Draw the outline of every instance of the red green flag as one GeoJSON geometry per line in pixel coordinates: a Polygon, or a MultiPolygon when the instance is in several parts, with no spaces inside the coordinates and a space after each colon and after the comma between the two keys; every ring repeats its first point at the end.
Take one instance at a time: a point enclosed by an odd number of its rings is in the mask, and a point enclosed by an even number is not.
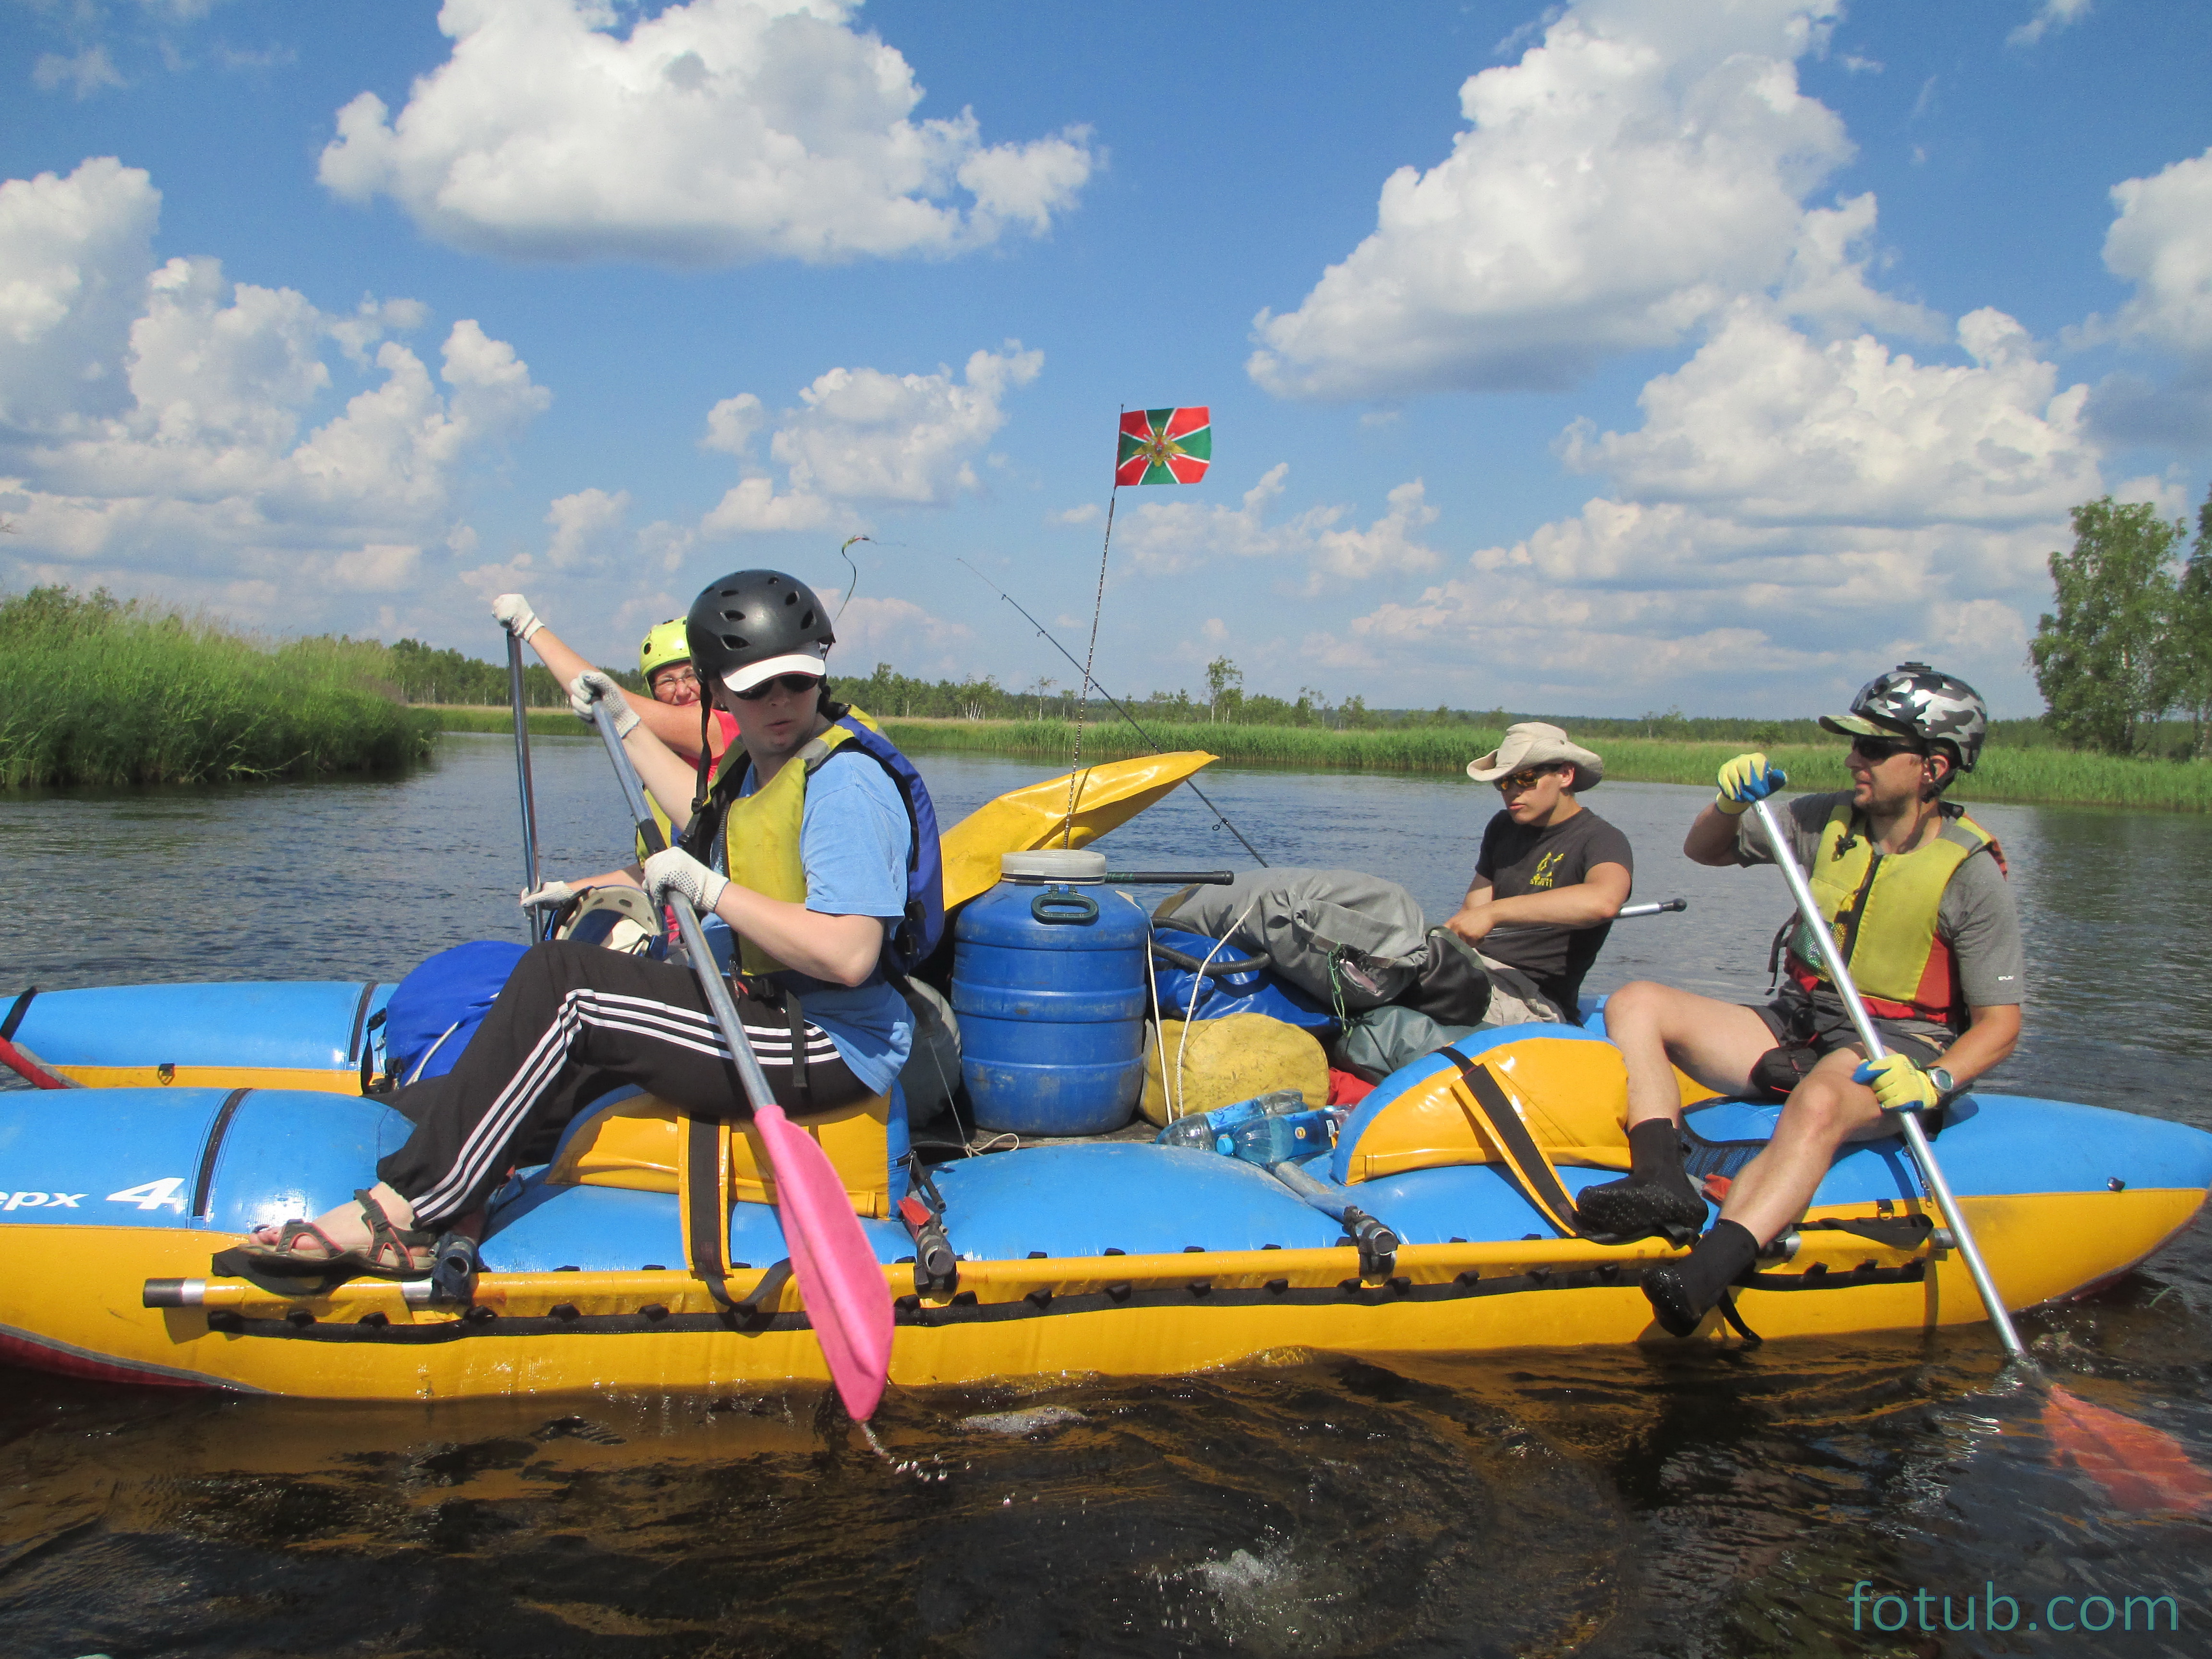
{"type": "Polygon", "coordinates": [[[1121,417],[1115,485],[1193,483],[1202,480],[1210,465],[1212,438],[1208,405],[1127,411],[1121,417]]]}

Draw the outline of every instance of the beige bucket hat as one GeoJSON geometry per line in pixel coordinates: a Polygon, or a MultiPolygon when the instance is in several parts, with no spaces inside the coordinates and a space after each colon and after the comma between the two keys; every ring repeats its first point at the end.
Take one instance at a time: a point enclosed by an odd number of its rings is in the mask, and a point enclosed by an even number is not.
{"type": "Polygon", "coordinates": [[[1603,780],[1603,763],[1598,755],[1572,742],[1562,729],[1550,723],[1530,721],[1510,725],[1498,749],[1469,763],[1466,769],[1468,776],[1478,782],[1491,783],[1525,767],[1571,763],[1577,768],[1576,792],[1595,787],[1603,780]]]}

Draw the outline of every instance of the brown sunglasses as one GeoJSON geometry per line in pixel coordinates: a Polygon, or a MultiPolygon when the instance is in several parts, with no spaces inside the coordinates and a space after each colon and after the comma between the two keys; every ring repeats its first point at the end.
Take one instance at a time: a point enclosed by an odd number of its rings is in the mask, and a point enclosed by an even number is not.
{"type": "Polygon", "coordinates": [[[1527,768],[1493,781],[1494,786],[1503,794],[1531,788],[1540,778],[1558,772],[1557,766],[1548,766],[1527,768]]]}

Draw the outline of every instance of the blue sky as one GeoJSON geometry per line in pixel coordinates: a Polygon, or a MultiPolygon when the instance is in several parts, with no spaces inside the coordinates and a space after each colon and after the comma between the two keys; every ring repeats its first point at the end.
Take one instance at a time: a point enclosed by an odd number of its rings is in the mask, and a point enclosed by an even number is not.
{"type": "Polygon", "coordinates": [[[1210,404],[1217,462],[1201,485],[1121,492],[1097,658],[1109,690],[1191,687],[1225,653],[1257,691],[1577,713],[1805,713],[1908,654],[1972,678],[2003,714],[2039,708],[2023,659],[2071,504],[2109,492],[2193,514],[2212,468],[2212,8],[2174,0],[1669,3],[1206,5],[1144,30],[1100,8],[726,0],[657,6],[526,0],[304,7],[235,0],[0,0],[0,586],[54,580],[174,600],[270,630],[407,634],[491,656],[490,596],[519,587],[566,636],[610,661],[723,570],[769,564],[842,591],[839,541],[865,532],[837,661],[1027,684],[1073,672],[955,560],[967,557],[1082,650],[1122,405],[1210,404]]]}

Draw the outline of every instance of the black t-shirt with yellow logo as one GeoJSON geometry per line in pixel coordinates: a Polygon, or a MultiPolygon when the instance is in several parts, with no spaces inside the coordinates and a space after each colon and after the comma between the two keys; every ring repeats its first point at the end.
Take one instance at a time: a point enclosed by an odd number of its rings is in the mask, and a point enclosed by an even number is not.
{"type": "MultiPolygon", "coordinates": [[[[1632,851],[1625,834],[1586,807],[1563,822],[1551,826],[1522,826],[1503,810],[1486,826],[1475,872],[1491,881],[1494,900],[1579,885],[1593,866],[1614,862],[1633,872],[1632,851]]],[[[1554,926],[1500,926],[1486,935],[1479,949],[1486,955],[1523,971],[1559,1006],[1571,1012],[1583,980],[1608,935],[1611,923],[1577,930],[1554,926]]]]}

